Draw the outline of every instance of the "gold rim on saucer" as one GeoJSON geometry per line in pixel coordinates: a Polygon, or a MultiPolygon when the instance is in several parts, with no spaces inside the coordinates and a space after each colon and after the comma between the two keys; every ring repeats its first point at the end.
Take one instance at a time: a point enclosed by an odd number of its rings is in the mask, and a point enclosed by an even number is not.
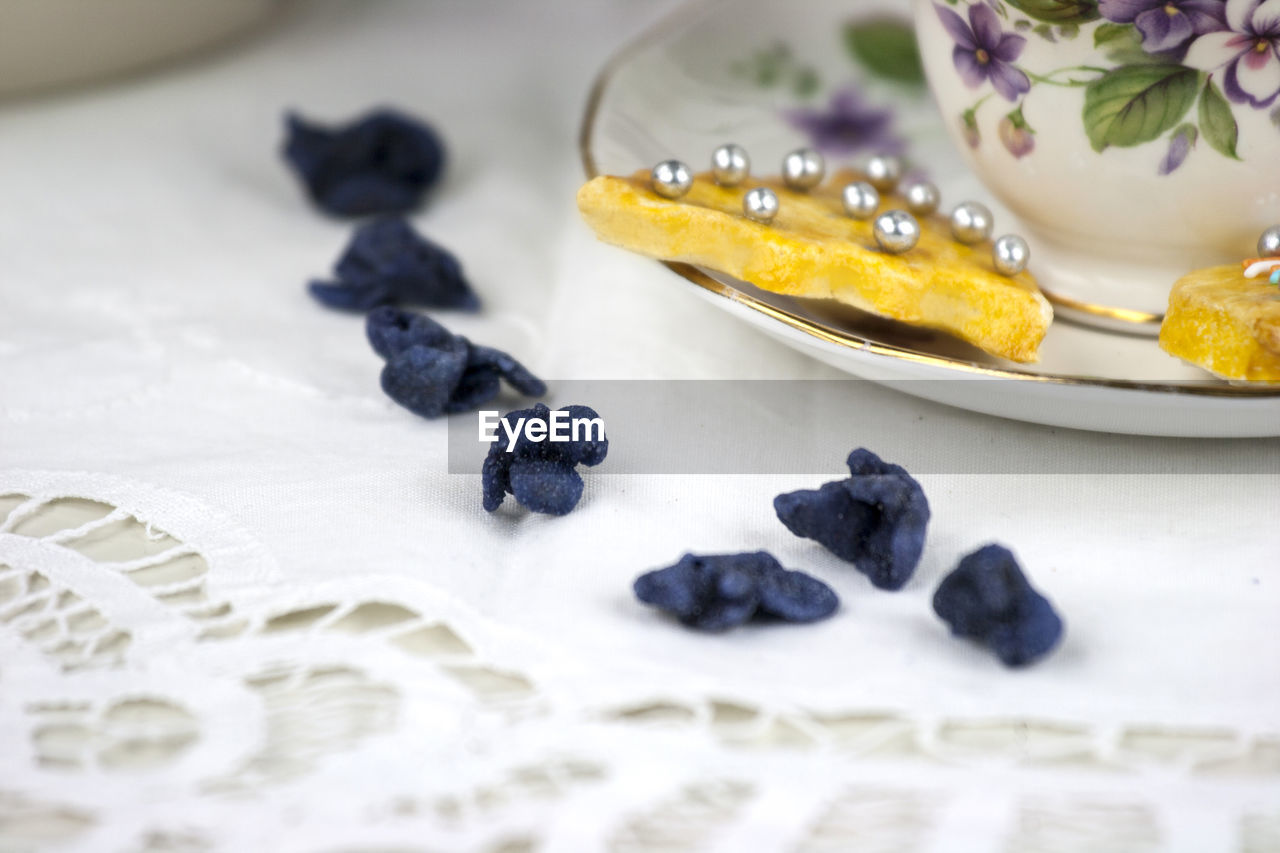
{"type": "Polygon", "coordinates": [[[1155,337],[1158,333],[1164,314],[1092,303],[1064,296],[1042,286],[1040,291],[1062,317],[1104,331],[1155,337]]]}

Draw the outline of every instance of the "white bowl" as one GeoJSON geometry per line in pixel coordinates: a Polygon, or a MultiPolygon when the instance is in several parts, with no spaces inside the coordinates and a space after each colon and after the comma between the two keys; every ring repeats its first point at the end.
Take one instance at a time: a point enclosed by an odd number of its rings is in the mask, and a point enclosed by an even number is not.
{"type": "Polygon", "coordinates": [[[83,82],[138,69],[162,61],[174,59],[234,35],[263,18],[277,4],[277,0],[0,0],[0,96],[83,82]]]}

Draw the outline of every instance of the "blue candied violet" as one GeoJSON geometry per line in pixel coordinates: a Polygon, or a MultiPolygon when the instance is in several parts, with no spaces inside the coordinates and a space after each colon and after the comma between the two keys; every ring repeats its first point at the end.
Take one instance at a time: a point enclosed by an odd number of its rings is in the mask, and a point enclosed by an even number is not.
{"type": "Polygon", "coordinates": [[[841,558],[851,562],[880,589],[899,590],[912,576],[922,554],[930,511],[922,487],[902,467],[884,462],[872,452],[861,448],[853,451],[846,460],[852,476],[844,480],[830,482],[815,490],[803,490],[778,495],[774,500],[775,511],[782,522],[794,535],[813,539],[841,558]]]}
{"type": "Polygon", "coordinates": [[[492,348],[473,345],[464,337],[455,335],[427,316],[384,305],[371,311],[366,320],[366,333],[372,347],[386,362],[381,375],[381,386],[389,397],[412,412],[428,418],[476,409],[501,393],[500,380],[505,380],[521,393],[532,396],[546,393],[546,385],[511,357],[492,348]]]}
{"type": "Polygon", "coordinates": [[[371,312],[366,319],[366,330],[368,339],[375,352],[385,360],[391,359],[414,346],[433,348],[444,346],[455,338],[445,327],[427,315],[400,310],[392,307],[384,307],[371,312]]]}
{"type": "Polygon", "coordinates": [[[518,504],[531,511],[556,516],[563,516],[572,511],[580,501],[584,488],[583,479],[572,464],[564,460],[536,458],[514,460],[508,468],[508,481],[510,485],[510,492],[518,504]]]}
{"type": "Polygon", "coordinates": [[[472,344],[468,363],[475,372],[487,371],[504,379],[518,391],[528,396],[538,396],[544,394],[546,390],[544,383],[508,354],[490,347],[472,344]]]}
{"type": "MultiPolygon", "coordinates": [[[[606,458],[609,446],[609,441],[602,430],[583,431],[577,440],[562,444],[560,453],[563,459],[574,464],[582,464],[594,467],[606,458]]],[[[582,405],[568,405],[561,410],[568,412],[568,418],[572,421],[590,422],[599,418],[598,413],[590,407],[582,405]]]]}
{"type": "MultiPolygon", "coordinates": [[[[410,348],[386,363],[381,374],[381,387],[391,399],[418,415],[428,418],[434,418],[457,411],[464,411],[468,408],[461,399],[455,404],[455,393],[462,382],[467,362],[467,342],[455,338],[448,345],[436,348],[417,346],[410,348]]],[[[474,395],[467,395],[465,403],[474,402],[474,395]]]]}
{"type": "Polygon", "coordinates": [[[282,155],[300,178],[314,203],[330,214],[347,217],[411,211],[419,206],[426,192],[438,180],[444,161],[444,148],[436,132],[424,123],[391,109],[379,109],[341,127],[332,128],[314,124],[295,113],[286,114],[286,140],[282,155]]]}
{"type": "Polygon", "coordinates": [[[1054,648],[1063,633],[1063,623],[1048,600],[1031,586],[1012,553],[1000,545],[990,544],[964,557],[955,570],[942,580],[933,598],[933,608],[939,617],[948,623],[954,635],[973,639],[990,648],[1006,666],[1019,667],[1033,663],[1054,648]]]}
{"type": "Polygon", "coordinates": [[[382,305],[416,305],[474,311],[479,308],[479,301],[462,272],[460,264],[452,254],[418,234],[405,219],[392,217],[379,219],[360,226],[335,266],[336,282],[312,281],[308,287],[312,295],[324,305],[336,309],[363,312],[382,305]]]}
{"type": "MultiPolygon", "coordinates": [[[[552,411],[545,405],[540,403],[529,409],[513,411],[500,418],[505,423],[497,429],[498,440],[491,445],[482,467],[483,507],[490,512],[496,511],[503,503],[507,494],[511,494],[519,504],[534,512],[560,516],[573,511],[581,497],[585,485],[575,466],[581,464],[593,466],[603,461],[608,453],[608,440],[601,430],[579,430],[576,437],[568,426],[569,440],[552,440],[552,411]],[[524,427],[533,420],[546,424],[546,440],[533,441],[524,427]],[[517,438],[509,448],[509,434],[516,434],[517,438]]],[[[579,418],[597,422],[600,416],[588,406],[572,405],[558,410],[566,413],[565,423],[570,424],[579,418]]]]}
{"type": "Polygon", "coordinates": [[[643,574],[633,583],[634,592],[640,601],[670,612],[685,625],[704,631],[722,631],[761,617],[800,623],[818,621],[833,614],[840,604],[835,592],[824,583],[802,572],[786,570],[768,551],[723,555],[702,555],[686,554],[674,565],[643,574]]]}

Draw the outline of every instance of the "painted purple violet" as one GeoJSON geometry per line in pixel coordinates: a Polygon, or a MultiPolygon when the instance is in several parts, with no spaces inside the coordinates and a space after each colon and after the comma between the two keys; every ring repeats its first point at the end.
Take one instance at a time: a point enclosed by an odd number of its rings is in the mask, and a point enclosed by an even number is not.
{"type": "Polygon", "coordinates": [[[1180,50],[1196,37],[1225,29],[1224,0],[1100,0],[1098,9],[1102,16],[1112,22],[1135,25],[1141,36],[1143,49],[1148,53],[1162,53],[1180,50]]]}
{"type": "Polygon", "coordinates": [[[953,50],[953,61],[963,81],[971,88],[976,88],[989,79],[993,87],[1001,96],[1012,102],[1030,89],[1030,81],[1026,74],[1012,64],[1021,54],[1026,42],[1022,36],[1002,31],[996,11],[981,2],[968,7],[968,23],[954,11],[935,4],[935,9],[942,24],[956,44],[953,50]]]}
{"type": "Polygon", "coordinates": [[[843,89],[834,93],[825,109],[792,109],[783,114],[791,125],[806,134],[814,148],[824,153],[837,155],[864,152],[883,154],[900,154],[905,148],[905,141],[893,131],[893,110],[868,105],[855,89],[843,89]]]}
{"type": "Polygon", "coordinates": [[[1194,126],[1186,125],[1171,138],[1168,150],[1158,168],[1158,175],[1163,176],[1170,174],[1182,165],[1195,143],[1198,134],[1194,126]]]}
{"type": "Polygon", "coordinates": [[[1201,35],[1192,42],[1184,61],[1186,65],[1203,71],[1222,72],[1223,90],[1230,100],[1260,109],[1268,107],[1280,97],[1280,0],[1226,0],[1225,17],[1228,30],[1201,35]]]}

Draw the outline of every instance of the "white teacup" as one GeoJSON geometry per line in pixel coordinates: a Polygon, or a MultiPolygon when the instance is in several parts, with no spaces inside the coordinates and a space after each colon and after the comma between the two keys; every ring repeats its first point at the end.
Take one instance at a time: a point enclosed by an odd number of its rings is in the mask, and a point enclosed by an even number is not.
{"type": "Polygon", "coordinates": [[[1033,250],[1033,271],[1048,291],[1112,323],[1150,321],[1163,312],[1171,283],[1191,269],[1251,257],[1262,230],[1280,222],[1280,0],[954,0],[914,0],[916,29],[929,84],[954,139],[985,186],[1019,217],[1033,250]]]}

